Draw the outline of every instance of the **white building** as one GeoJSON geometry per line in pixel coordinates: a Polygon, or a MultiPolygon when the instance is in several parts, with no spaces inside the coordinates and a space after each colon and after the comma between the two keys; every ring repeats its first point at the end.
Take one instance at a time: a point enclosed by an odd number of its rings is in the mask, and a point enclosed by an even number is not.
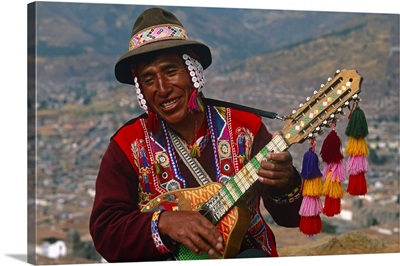
{"type": "Polygon", "coordinates": [[[67,254],[67,248],[65,242],[61,240],[53,239],[46,239],[48,240],[44,240],[37,248],[36,252],[38,255],[52,259],[57,259],[60,257],[65,257],[67,254]]]}

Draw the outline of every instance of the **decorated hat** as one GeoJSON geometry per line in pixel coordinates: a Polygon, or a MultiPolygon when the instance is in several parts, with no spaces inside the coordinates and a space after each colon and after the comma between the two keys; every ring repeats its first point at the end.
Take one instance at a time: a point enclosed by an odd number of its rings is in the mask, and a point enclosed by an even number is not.
{"type": "Polygon", "coordinates": [[[209,47],[199,41],[191,40],[185,30],[182,24],[174,14],[161,8],[151,8],[144,11],[137,19],[133,27],[131,37],[129,44],[129,51],[120,57],[115,66],[115,75],[118,81],[122,83],[133,84],[134,82],[131,73],[131,66],[139,56],[148,53],[161,50],[180,47],[190,47],[193,52],[198,56],[204,70],[212,63],[212,57],[209,47]]]}

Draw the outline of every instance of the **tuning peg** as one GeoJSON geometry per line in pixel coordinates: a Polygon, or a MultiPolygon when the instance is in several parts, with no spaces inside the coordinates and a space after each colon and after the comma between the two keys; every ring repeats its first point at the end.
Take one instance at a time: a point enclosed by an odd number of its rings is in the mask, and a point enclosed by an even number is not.
{"type": "Polygon", "coordinates": [[[335,76],[339,74],[340,72],[339,68],[337,71],[336,69],[335,76]]]}
{"type": "Polygon", "coordinates": [[[326,84],[321,84],[320,86],[322,89],[325,85],[326,84]]]}
{"type": "Polygon", "coordinates": [[[315,129],[316,135],[320,135],[323,134],[324,130],[320,127],[319,126],[315,129]]]}
{"type": "Polygon", "coordinates": [[[343,110],[342,107],[339,107],[337,111],[337,113],[342,115],[343,117],[345,114],[343,110]]]}
{"type": "Polygon", "coordinates": [[[333,79],[330,77],[326,80],[329,82],[333,79]]]}
{"type": "Polygon", "coordinates": [[[313,94],[316,95],[318,92],[319,91],[314,90],[313,94]]]}
{"type": "Polygon", "coordinates": [[[324,127],[329,128],[331,127],[331,124],[328,122],[332,119],[327,119],[329,120],[324,120],[322,124],[324,127]]]}
{"type": "Polygon", "coordinates": [[[292,110],[292,114],[295,114],[296,112],[296,110],[292,110]]]}

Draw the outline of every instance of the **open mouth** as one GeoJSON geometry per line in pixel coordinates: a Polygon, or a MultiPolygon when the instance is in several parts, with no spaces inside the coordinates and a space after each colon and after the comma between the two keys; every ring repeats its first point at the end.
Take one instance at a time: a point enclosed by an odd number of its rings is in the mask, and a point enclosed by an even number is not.
{"type": "Polygon", "coordinates": [[[163,103],[160,105],[161,107],[167,109],[172,107],[179,99],[180,98],[176,98],[176,99],[163,103]]]}

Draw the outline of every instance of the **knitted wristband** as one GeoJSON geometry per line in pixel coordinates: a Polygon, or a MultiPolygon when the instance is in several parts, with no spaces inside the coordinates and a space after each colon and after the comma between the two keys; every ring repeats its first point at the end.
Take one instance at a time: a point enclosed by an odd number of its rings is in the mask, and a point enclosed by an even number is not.
{"type": "Polygon", "coordinates": [[[155,211],[152,216],[151,227],[152,237],[155,245],[158,251],[162,254],[166,254],[171,252],[163,242],[159,233],[158,226],[159,217],[162,211],[163,210],[157,210],[159,211],[155,211]]]}
{"type": "Polygon", "coordinates": [[[298,199],[302,194],[302,182],[296,186],[291,192],[285,194],[277,195],[272,195],[270,194],[269,196],[275,203],[280,204],[284,204],[291,203],[298,199]]]}

